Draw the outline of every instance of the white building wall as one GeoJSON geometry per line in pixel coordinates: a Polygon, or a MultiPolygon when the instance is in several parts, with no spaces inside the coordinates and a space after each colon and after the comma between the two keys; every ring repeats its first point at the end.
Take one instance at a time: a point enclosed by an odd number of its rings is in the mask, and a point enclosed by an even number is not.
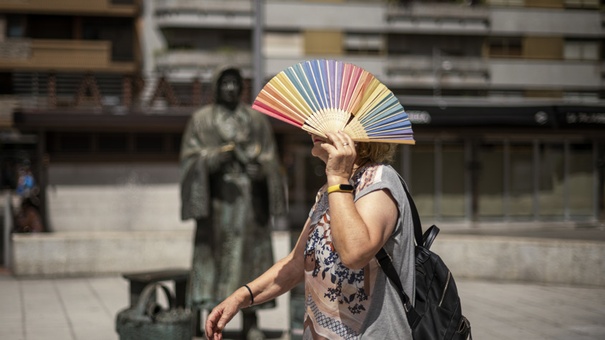
{"type": "Polygon", "coordinates": [[[265,21],[267,29],[293,29],[297,30],[304,29],[347,29],[357,31],[381,31],[385,28],[386,7],[382,4],[346,3],[331,4],[327,3],[302,2],[266,1],[265,10],[265,21]]]}
{"type": "Polygon", "coordinates": [[[585,37],[587,36],[602,37],[603,33],[601,26],[601,15],[598,11],[543,9],[524,8],[495,8],[490,11],[491,34],[502,34],[541,35],[572,36],[577,35],[585,37]]]}
{"type": "Polygon", "coordinates": [[[491,79],[491,85],[498,87],[507,87],[524,88],[535,87],[559,89],[563,88],[592,89],[601,85],[600,63],[594,62],[546,61],[510,60],[497,60],[491,59],[489,62],[489,72],[491,79]]]}

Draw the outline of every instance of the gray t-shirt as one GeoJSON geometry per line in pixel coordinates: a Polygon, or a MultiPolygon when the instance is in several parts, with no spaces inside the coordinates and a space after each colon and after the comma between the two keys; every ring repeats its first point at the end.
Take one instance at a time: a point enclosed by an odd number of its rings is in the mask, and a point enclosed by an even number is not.
{"type": "MultiPolygon", "coordinates": [[[[383,166],[381,179],[362,189],[356,196],[356,200],[369,193],[376,190],[387,189],[396,201],[399,209],[399,216],[394,232],[383,247],[391,257],[394,267],[398,273],[406,294],[415,302],[415,264],[413,226],[412,214],[407,197],[401,183],[399,176],[391,166],[383,166]]],[[[397,288],[390,282],[381,269],[374,286],[372,303],[363,327],[362,339],[412,339],[411,330],[406,317],[402,302],[397,292],[397,288]]]]}
{"type": "MultiPolygon", "coordinates": [[[[310,213],[311,227],[305,250],[305,294],[306,306],[303,339],[412,339],[402,303],[393,284],[388,280],[374,258],[364,269],[352,270],[343,265],[332,244],[329,207],[325,187],[318,193],[318,199],[310,213]]],[[[355,189],[355,200],[377,190],[387,189],[396,201],[399,208],[399,214],[394,231],[384,246],[392,258],[393,264],[399,274],[406,294],[414,300],[414,254],[413,225],[410,208],[398,174],[391,166],[380,164],[374,164],[363,167],[352,179],[355,189]]]]}

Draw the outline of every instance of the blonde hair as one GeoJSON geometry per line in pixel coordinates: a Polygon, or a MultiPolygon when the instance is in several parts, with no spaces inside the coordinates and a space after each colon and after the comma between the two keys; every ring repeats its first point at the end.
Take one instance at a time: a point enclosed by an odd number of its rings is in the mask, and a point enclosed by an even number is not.
{"type": "Polygon", "coordinates": [[[357,165],[363,165],[367,163],[390,163],[393,161],[396,150],[398,144],[388,143],[366,142],[358,142],[356,150],[357,152],[357,165]]]}

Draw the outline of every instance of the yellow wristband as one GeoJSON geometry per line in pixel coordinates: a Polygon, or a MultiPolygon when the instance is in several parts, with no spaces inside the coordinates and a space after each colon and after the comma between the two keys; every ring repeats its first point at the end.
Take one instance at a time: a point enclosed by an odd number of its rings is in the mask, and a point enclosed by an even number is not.
{"type": "Polygon", "coordinates": [[[328,187],[327,192],[329,194],[333,192],[344,192],[349,193],[353,192],[354,188],[352,185],[346,184],[341,184],[337,185],[333,185],[328,187]]]}

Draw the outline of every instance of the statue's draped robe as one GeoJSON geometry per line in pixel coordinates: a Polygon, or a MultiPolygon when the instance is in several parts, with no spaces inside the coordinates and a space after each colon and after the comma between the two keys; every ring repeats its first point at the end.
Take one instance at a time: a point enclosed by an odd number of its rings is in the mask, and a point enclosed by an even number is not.
{"type": "MultiPolygon", "coordinates": [[[[286,206],[283,178],[278,161],[273,132],[267,117],[245,105],[239,105],[233,112],[220,105],[207,105],[193,114],[183,136],[180,159],[181,165],[181,216],[183,220],[196,219],[196,229],[189,295],[189,303],[200,308],[211,308],[238,288],[260,275],[274,263],[271,240],[271,217],[283,214],[286,206]],[[234,144],[233,158],[225,162],[220,160],[222,146],[234,144]],[[261,175],[254,178],[246,172],[246,164],[251,162],[259,164],[261,175]]],[[[273,301],[260,307],[273,307],[273,301]]]]}

